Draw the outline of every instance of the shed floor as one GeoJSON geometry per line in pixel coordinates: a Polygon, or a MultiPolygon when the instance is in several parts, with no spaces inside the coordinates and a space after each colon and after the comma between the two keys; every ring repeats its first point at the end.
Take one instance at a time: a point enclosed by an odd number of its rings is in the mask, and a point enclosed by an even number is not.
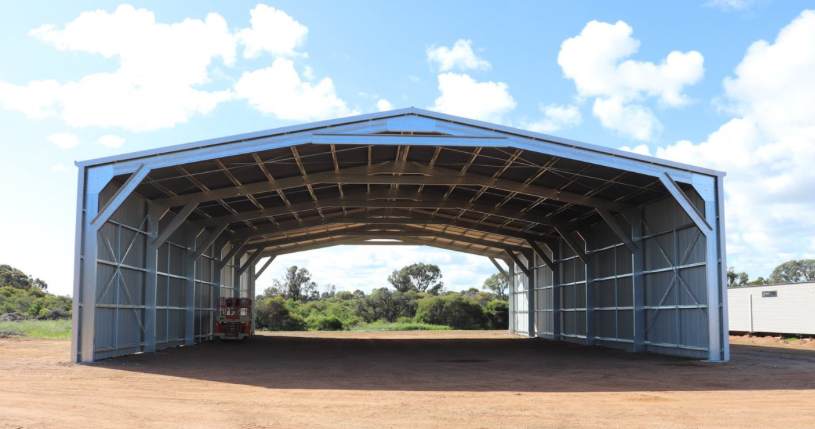
{"type": "Polygon", "coordinates": [[[712,364],[677,358],[525,339],[494,331],[318,333],[320,332],[263,334],[246,343],[212,343],[108,360],[88,366],[69,363],[70,342],[56,340],[0,339],[0,428],[271,428],[304,427],[381,428],[385,427],[674,428],[812,428],[815,417],[815,351],[734,344],[731,364],[712,364]]]}

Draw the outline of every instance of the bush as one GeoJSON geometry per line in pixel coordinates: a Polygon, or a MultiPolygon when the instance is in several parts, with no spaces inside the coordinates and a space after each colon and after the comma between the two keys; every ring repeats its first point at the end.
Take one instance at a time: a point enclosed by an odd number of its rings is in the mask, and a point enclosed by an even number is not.
{"type": "Polygon", "coordinates": [[[326,316],[322,317],[318,317],[314,319],[309,323],[311,328],[316,330],[325,331],[338,331],[344,329],[343,323],[340,319],[335,316],[326,316]]]}
{"type": "Polygon", "coordinates": [[[260,328],[277,331],[292,331],[305,330],[306,324],[302,317],[296,314],[292,314],[287,306],[287,302],[280,295],[272,298],[268,298],[263,301],[256,304],[255,313],[255,321],[260,328]]]}
{"type": "Polygon", "coordinates": [[[504,301],[489,301],[484,310],[488,320],[489,329],[508,329],[509,321],[509,309],[508,302],[504,301]]]}
{"type": "Polygon", "coordinates": [[[484,329],[487,325],[487,319],[481,306],[473,300],[465,298],[458,294],[451,294],[442,296],[428,297],[420,300],[416,314],[416,322],[440,325],[446,325],[458,329],[484,329]]]}
{"type": "Polygon", "coordinates": [[[379,320],[384,320],[390,322],[394,322],[401,317],[405,317],[412,318],[415,314],[417,305],[415,300],[418,295],[415,293],[404,293],[384,288],[373,290],[371,294],[357,301],[356,314],[364,320],[369,323],[379,320]]]}

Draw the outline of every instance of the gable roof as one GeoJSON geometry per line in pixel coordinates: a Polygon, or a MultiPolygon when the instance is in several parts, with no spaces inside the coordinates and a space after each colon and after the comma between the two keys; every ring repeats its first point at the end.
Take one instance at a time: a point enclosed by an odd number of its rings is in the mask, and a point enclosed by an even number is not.
{"type": "Polygon", "coordinates": [[[78,167],[90,167],[192,150],[269,137],[310,131],[327,130],[340,126],[405,116],[415,116],[470,127],[476,130],[546,142],[595,153],[607,155],[711,176],[726,176],[724,172],[607,147],[491,123],[490,123],[412,107],[401,109],[295,125],[210,139],[168,146],[147,150],[75,162],[78,167]]]}

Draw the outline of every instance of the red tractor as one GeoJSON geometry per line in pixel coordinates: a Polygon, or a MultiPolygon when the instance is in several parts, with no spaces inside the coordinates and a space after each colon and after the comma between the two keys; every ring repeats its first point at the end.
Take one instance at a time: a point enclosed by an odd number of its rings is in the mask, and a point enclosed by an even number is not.
{"type": "Polygon", "coordinates": [[[242,340],[246,338],[251,338],[253,322],[252,299],[246,298],[220,297],[218,303],[218,311],[215,326],[214,335],[222,340],[242,340]]]}

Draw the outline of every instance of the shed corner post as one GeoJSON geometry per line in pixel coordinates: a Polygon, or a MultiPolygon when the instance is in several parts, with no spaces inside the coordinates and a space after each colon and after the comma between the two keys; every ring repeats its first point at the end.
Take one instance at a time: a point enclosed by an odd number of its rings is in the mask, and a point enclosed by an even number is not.
{"type": "Polygon", "coordinates": [[[113,178],[113,169],[109,165],[100,167],[80,168],[79,174],[78,193],[76,250],[74,296],[72,320],[72,361],[77,362],[94,362],[94,356],[97,265],[98,228],[91,224],[99,213],[99,198],[102,191],[113,178]]]}
{"type": "Polygon", "coordinates": [[[694,174],[692,178],[692,185],[702,198],[704,202],[704,219],[712,230],[706,236],[706,254],[705,258],[707,293],[708,325],[708,361],[729,361],[729,338],[727,312],[727,294],[724,221],[723,178],[698,174],[694,174]]]}

